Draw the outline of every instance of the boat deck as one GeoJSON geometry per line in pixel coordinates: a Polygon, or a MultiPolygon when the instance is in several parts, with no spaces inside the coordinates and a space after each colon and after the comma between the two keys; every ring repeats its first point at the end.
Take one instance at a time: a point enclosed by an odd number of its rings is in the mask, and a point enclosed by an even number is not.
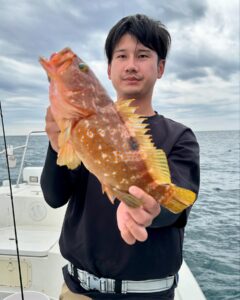
{"type": "MultiPolygon", "coordinates": [[[[51,300],[57,300],[63,281],[61,268],[66,262],[61,256],[58,245],[58,240],[65,211],[65,207],[58,209],[53,209],[48,206],[44,200],[40,186],[31,182],[26,179],[26,182],[13,187],[14,204],[17,227],[19,251],[21,258],[22,275],[25,290],[32,290],[41,292],[50,296],[51,300]]],[[[19,292],[19,279],[16,255],[16,246],[12,218],[12,213],[11,204],[8,186],[0,186],[0,193],[0,274],[0,300],[3,300],[6,296],[15,292],[19,292]]],[[[176,290],[175,300],[206,300],[196,280],[184,260],[179,275],[180,279],[178,288],[176,290]]],[[[40,178],[41,167],[37,170],[33,168],[27,171],[27,178],[31,178],[31,171],[40,178]]]]}

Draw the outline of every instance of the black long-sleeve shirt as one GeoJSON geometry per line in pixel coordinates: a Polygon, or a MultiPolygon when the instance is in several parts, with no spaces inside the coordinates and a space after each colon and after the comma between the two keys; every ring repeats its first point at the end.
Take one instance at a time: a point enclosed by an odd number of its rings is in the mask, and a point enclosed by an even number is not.
{"type": "MultiPolygon", "coordinates": [[[[148,239],[144,242],[138,242],[130,246],[123,241],[117,226],[116,213],[118,201],[113,205],[102,191],[101,185],[95,176],[87,171],[83,164],[75,170],[71,171],[64,167],[60,167],[56,164],[57,154],[49,147],[41,179],[41,184],[45,199],[49,205],[55,208],[60,207],[68,202],[68,205],[59,242],[62,255],[75,266],[85,270],[99,277],[103,277],[122,280],[141,280],[163,278],[177,273],[182,263],[182,251],[184,228],[190,208],[179,214],[174,214],[163,208],[158,216],[148,228],[148,239]]],[[[193,132],[183,125],[159,115],[155,115],[147,119],[152,137],[156,147],[164,150],[168,159],[172,182],[181,187],[187,188],[198,194],[199,184],[199,147],[193,132]]],[[[85,292],[68,274],[65,269],[64,275],[66,283],[73,292],[85,292]]],[[[86,292],[91,298],[98,292],[86,292]]]]}

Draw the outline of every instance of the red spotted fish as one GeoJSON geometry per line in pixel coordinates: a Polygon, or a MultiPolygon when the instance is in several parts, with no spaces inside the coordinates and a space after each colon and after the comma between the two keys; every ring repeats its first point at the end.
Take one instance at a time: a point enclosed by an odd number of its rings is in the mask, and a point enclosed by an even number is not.
{"type": "Polygon", "coordinates": [[[128,192],[129,187],[133,185],[140,187],[163,206],[174,213],[178,213],[194,203],[196,197],[195,192],[177,186],[171,182],[171,176],[166,156],[163,150],[156,148],[151,139],[151,135],[147,134],[148,129],[143,117],[135,113],[136,108],[131,105],[134,99],[120,100],[113,102],[89,66],[67,47],[61,51],[52,55],[49,60],[41,57],[39,61],[47,73],[50,83],[49,93],[52,114],[60,129],[58,144],[59,148],[57,164],[61,166],[65,165],[70,169],[74,169],[83,163],[89,171],[95,175],[102,185],[102,190],[107,194],[109,199],[113,202],[115,198],[132,207],[137,207],[142,204],[141,200],[136,198],[128,192]]]}

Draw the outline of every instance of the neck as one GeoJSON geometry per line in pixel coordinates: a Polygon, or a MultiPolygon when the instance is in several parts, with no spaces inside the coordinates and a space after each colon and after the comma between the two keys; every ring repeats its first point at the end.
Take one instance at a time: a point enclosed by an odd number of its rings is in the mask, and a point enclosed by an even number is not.
{"type": "Polygon", "coordinates": [[[135,100],[132,104],[133,107],[137,107],[136,112],[138,114],[147,117],[155,115],[155,113],[152,106],[151,101],[137,100],[135,100]]]}
{"type": "Polygon", "coordinates": [[[155,111],[151,108],[150,107],[147,111],[147,109],[137,108],[135,112],[140,115],[146,117],[150,117],[154,115],[155,115],[155,111]]]}
{"type": "MultiPolygon", "coordinates": [[[[152,98],[150,97],[146,97],[142,98],[138,97],[132,97],[133,100],[135,98],[136,100],[131,103],[132,108],[133,107],[136,107],[136,113],[142,116],[149,117],[155,115],[155,112],[152,106],[152,98]]],[[[131,99],[131,97],[119,97],[118,95],[118,100],[120,101],[123,99],[131,99]]]]}

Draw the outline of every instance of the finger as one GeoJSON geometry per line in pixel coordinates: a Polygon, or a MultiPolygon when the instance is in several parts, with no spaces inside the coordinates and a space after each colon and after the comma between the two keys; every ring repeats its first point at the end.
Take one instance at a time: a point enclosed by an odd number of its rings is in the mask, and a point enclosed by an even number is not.
{"type": "Polygon", "coordinates": [[[124,226],[124,228],[120,231],[121,235],[121,236],[126,243],[130,245],[133,245],[136,241],[135,237],[131,234],[129,230],[124,226]]]}
{"type": "Polygon", "coordinates": [[[129,193],[130,193],[137,198],[141,199],[143,203],[143,208],[153,216],[157,216],[160,212],[160,206],[156,200],[151,196],[137,186],[131,186],[129,189],[129,193]]]}
{"type": "Polygon", "coordinates": [[[45,119],[47,121],[54,121],[55,122],[54,118],[52,114],[51,108],[52,107],[48,106],[45,119]]]}
{"type": "Polygon", "coordinates": [[[137,208],[133,208],[127,207],[128,211],[128,212],[135,222],[145,227],[150,226],[152,222],[153,217],[152,214],[151,214],[143,208],[141,207],[137,208]]]}
{"type": "Polygon", "coordinates": [[[45,120],[46,122],[45,130],[48,134],[52,134],[59,133],[60,131],[58,126],[54,119],[51,111],[51,107],[49,106],[47,109],[45,120]]]}
{"type": "Polygon", "coordinates": [[[60,131],[58,125],[54,122],[47,122],[45,128],[46,132],[51,133],[59,133],[60,131]]]}
{"type": "Polygon", "coordinates": [[[145,227],[138,224],[132,219],[129,219],[127,223],[126,222],[126,227],[132,236],[137,240],[142,242],[146,240],[148,236],[147,229],[146,231],[145,227]]]}
{"type": "Polygon", "coordinates": [[[123,239],[127,244],[131,245],[135,243],[136,241],[136,240],[129,231],[126,226],[127,221],[131,218],[131,217],[126,209],[126,205],[122,202],[121,202],[118,207],[117,212],[117,224],[120,231],[120,233],[123,239]]]}

